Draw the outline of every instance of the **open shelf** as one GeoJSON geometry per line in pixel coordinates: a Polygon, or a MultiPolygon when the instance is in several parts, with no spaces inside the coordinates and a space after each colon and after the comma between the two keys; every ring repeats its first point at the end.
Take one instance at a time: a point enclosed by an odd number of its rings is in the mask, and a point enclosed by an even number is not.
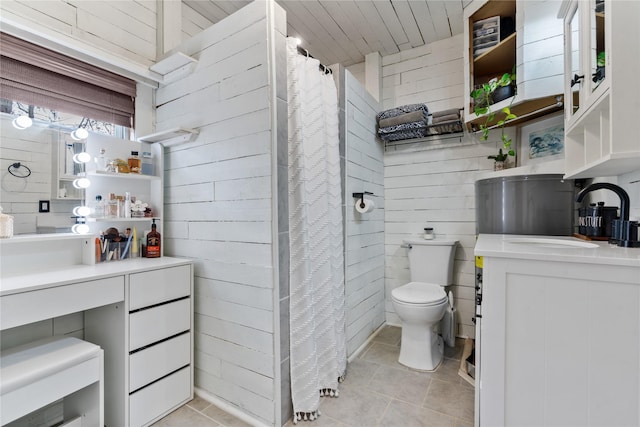
{"type": "MultiPolygon", "coordinates": [[[[508,121],[505,126],[508,127],[546,115],[555,112],[563,110],[563,94],[555,95],[518,102],[518,96],[512,97],[491,105],[491,109],[495,114],[494,120],[490,121],[487,126],[491,127],[499,121],[504,119],[506,115],[502,112],[502,108],[507,107],[511,105],[510,109],[512,113],[516,115],[516,119],[508,121]]],[[[477,117],[473,114],[467,122],[467,126],[471,132],[475,132],[479,130],[481,124],[485,124],[487,114],[477,117]]]]}
{"type": "Polygon", "coordinates": [[[148,175],[133,173],[115,173],[99,171],[90,171],[85,174],[88,176],[95,176],[124,179],[143,180],[152,181],[159,180],[160,177],[152,175],[148,175]]]}
{"type": "Polygon", "coordinates": [[[178,127],[179,128],[174,128],[148,135],[143,136],[138,138],[138,141],[150,143],[161,143],[166,146],[174,145],[191,141],[200,133],[197,130],[193,129],[178,127]]]}
{"type": "Polygon", "coordinates": [[[489,50],[476,57],[473,62],[473,72],[476,77],[483,76],[489,76],[498,77],[505,72],[512,72],[509,68],[505,69],[505,64],[516,64],[516,33],[513,33],[493,47],[489,50]]]}

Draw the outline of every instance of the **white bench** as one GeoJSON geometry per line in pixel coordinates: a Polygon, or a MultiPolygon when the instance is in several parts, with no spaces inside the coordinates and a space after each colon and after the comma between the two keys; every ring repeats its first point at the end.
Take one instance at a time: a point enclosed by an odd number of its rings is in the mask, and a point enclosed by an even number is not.
{"type": "Polygon", "coordinates": [[[58,400],[63,399],[63,412],[65,421],[75,420],[73,425],[78,425],[78,418],[84,426],[104,426],[103,379],[103,351],[99,346],[71,337],[50,337],[3,351],[0,357],[0,425],[4,425],[58,400]]]}

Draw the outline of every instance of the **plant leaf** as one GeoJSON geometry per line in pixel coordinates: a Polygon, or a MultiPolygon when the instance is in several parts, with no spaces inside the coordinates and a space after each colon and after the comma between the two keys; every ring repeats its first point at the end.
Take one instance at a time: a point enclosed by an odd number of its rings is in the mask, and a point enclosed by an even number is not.
{"type": "Polygon", "coordinates": [[[513,114],[507,114],[506,118],[505,116],[505,121],[512,120],[517,118],[517,116],[513,114]]]}
{"type": "Polygon", "coordinates": [[[512,114],[510,113],[510,109],[507,105],[507,107],[503,107],[501,111],[507,115],[512,114]]]}

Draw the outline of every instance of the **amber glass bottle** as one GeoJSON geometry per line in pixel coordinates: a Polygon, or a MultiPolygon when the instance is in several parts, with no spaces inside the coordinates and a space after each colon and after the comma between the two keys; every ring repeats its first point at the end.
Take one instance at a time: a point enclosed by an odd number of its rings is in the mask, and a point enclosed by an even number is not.
{"type": "Polygon", "coordinates": [[[161,257],[161,235],[156,229],[155,219],[153,219],[151,230],[147,235],[146,242],[146,247],[147,251],[146,256],[148,258],[161,257]]]}
{"type": "Polygon", "coordinates": [[[141,160],[138,156],[138,152],[136,151],[131,151],[131,155],[128,159],[127,164],[128,162],[129,172],[131,173],[135,173],[140,174],[141,172],[141,160]]]}

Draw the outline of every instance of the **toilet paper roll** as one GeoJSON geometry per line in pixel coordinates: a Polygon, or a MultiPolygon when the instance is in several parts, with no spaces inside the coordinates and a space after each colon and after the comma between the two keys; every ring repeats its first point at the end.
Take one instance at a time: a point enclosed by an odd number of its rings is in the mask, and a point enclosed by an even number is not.
{"type": "Polygon", "coordinates": [[[375,207],[373,200],[367,199],[358,199],[355,204],[355,209],[360,213],[367,213],[373,210],[375,207]]]}

